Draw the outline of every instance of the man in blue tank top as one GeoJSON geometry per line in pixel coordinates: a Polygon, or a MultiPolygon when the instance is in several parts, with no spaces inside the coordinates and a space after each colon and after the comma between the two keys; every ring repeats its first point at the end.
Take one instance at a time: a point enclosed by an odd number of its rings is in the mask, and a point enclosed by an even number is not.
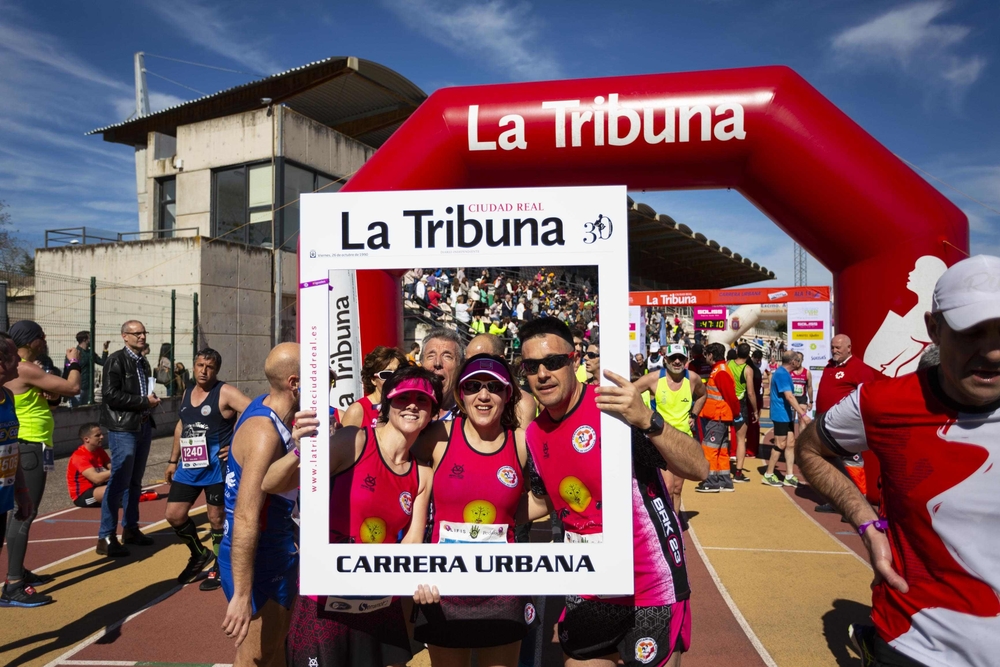
{"type": "Polygon", "coordinates": [[[263,478],[269,466],[293,448],[290,429],[299,401],[299,345],[294,343],[283,343],[271,350],[263,367],[269,384],[269,392],[254,399],[240,417],[232,442],[225,481],[225,512],[224,533],[218,558],[223,591],[230,603],[222,626],[228,637],[235,639],[236,653],[234,667],[257,665],[284,665],[284,641],[288,631],[298,574],[297,525],[293,519],[298,491],[273,496],[262,491],[263,478]]]}
{"type": "MultiPolygon", "coordinates": [[[[178,577],[178,583],[185,584],[193,581],[218,552],[223,536],[224,511],[223,484],[234,425],[238,416],[250,403],[250,399],[233,386],[217,380],[222,361],[220,354],[214,349],[206,348],[198,352],[194,366],[194,384],[186,389],[179,412],[179,417],[174,433],[173,448],[165,474],[167,482],[171,484],[165,517],[191,552],[188,564],[178,577]],[[192,504],[204,490],[213,547],[210,551],[202,545],[197,529],[189,514],[192,504]]],[[[218,563],[199,587],[205,591],[220,588],[218,563]]]]}

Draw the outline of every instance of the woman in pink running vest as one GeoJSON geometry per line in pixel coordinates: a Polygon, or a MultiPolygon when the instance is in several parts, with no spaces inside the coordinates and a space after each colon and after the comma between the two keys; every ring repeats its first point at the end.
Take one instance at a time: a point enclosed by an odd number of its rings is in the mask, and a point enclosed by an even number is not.
{"type": "Polygon", "coordinates": [[[351,404],[343,415],[342,424],[345,426],[372,427],[376,426],[380,413],[380,405],[382,401],[382,392],[384,384],[397,368],[409,365],[407,358],[399,349],[383,346],[378,346],[366,356],[362,364],[361,375],[365,396],[351,404]]]}
{"type": "MultiPolygon", "coordinates": [[[[426,525],[431,485],[431,469],[410,456],[412,447],[441,404],[442,383],[439,377],[419,367],[406,365],[394,372],[384,385],[385,396],[377,426],[343,426],[330,439],[330,541],[352,543],[421,543],[426,525]]],[[[345,665],[379,667],[404,664],[413,658],[400,598],[387,597],[362,598],[332,596],[299,598],[294,607],[286,646],[287,664],[299,667],[341,667],[345,665]]],[[[295,451],[272,465],[266,478],[267,491],[295,489],[299,479],[295,451]],[[288,472],[283,475],[272,474],[283,465],[288,472]]]]}
{"type": "MultiPolygon", "coordinates": [[[[515,516],[525,491],[524,470],[527,458],[523,429],[519,428],[516,412],[521,393],[504,358],[482,353],[469,359],[460,371],[455,393],[460,415],[452,422],[434,422],[420,438],[433,448],[433,520],[432,543],[513,543],[515,516]]],[[[434,589],[421,585],[413,598],[419,605],[413,636],[417,642],[427,644],[433,667],[465,667],[471,663],[471,651],[477,648],[479,665],[516,667],[521,640],[537,616],[530,597],[507,596],[439,597],[434,589]]]]}

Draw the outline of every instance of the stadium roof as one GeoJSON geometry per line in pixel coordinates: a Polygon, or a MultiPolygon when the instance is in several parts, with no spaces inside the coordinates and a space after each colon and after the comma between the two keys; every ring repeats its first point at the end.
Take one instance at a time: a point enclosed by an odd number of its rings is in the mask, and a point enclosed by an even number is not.
{"type": "Polygon", "coordinates": [[[752,261],[663,214],[658,214],[648,205],[628,199],[630,289],[717,289],[774,279],[774,273],[752,261]]]}
{"type": "Polygon", "coordinates": [[[421,89],[395,71],[374,62],[354,57],[331,57],[218,92],[159,111],[94,130],[87,134],[101,133],[105,141],[130,145],[146,145],[148,132],[157,132],[175,137],[178,126],[236,114],[265,107],[269,104],[283,104],[299,113],[372,147],[379,147],[427,97],[421,89]]]}

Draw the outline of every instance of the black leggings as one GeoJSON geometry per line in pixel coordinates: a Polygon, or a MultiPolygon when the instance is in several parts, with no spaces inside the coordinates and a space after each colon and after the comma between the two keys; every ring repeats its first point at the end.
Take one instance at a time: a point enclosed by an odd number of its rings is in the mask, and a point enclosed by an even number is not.
{"type": "Polygon", "coordinates": [[[8,563],[7,578],[16,581],[24,576],[24,560],[28,544],[30,528],[38,513],[45,486],[47,474],[44,470],[42,449],[43,444],[22,441],[18,443],[20,456],[19,466],[23,474],[33,506],[32,514],[21,522],[12,515],[7,528],[8,563]]]}

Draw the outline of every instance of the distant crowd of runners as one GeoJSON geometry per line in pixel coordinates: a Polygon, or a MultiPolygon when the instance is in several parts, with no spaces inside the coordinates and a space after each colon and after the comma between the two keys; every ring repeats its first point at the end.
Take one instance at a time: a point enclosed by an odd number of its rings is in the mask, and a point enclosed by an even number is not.
{"type": "MultiPolygon", "coordinates": [[[[626,597],[568,596],[554,632],[569,665],[676,665],[691,645],[690,589],[682,550],[671,548],[683,530],[678,514],[683,479],[697,481],[696,492],[723,493],[750,479],[744,467],[746,425],[759,419],[764,403],[761,360],[740,344],[731,360],[720,343],[689,349],[680,341],[655,352],[626,379],[600,367],[599,326],[585,339],[558,317],[538,316],[519,325],[517,362],[507,361],[504,340],[484,332],[465,344],[452,328],[432,329],[411,354],[381,346],[366,354],[361,374],[366,395],[342,413],[331,410],[329,540],[338,543],[505,543],[515,541],[525,525],[548,518],[561,524],[565,542],[603,542],[601,413],[629,425],[631,448],[634,594],[626,597]]],[[[994,500],[1000,447],[1000,258],[976,255],[949,268],[937,283],[925,326],[935,347],[919,371],[894,379],[881,379],[852,353],[849,337],[838,334],[813,407],[809,376],[794,353],[786,352],[769,378],[774,445],[761,482],[773,486],[797,486],[795,470],[860,532],[875,571],[871,623],[851,626],[864,665],[991,665],[1000,653],[1000,507],[994,500]],[[879,479],[864,478],[861,454],[867,449],[880,460],[879,479]],[[881,490],[875,506],[865,498],[872,483],[881,490]]],[[[299,347],[288,342],[274,347],[263,364],[269,391],[252,400],[219,379],[223,358],[212,348],[197,352],[193,384],[184,392],[166,478],[172,483],[165,516],[191,555],[178,580],[223,590],[229,602],[222,629],[236,644],[235,665],[404,665],[425,645],[433,665],[468,666],[474,651],[479,665],[517,666],[523,641],[543,620],[530,596],[441,597],[431,578],[410,597],[299,596],[297,506],[301,439],[317,434],[317,414],[299,409],[299,347]],[[206,548],[188,512],[200,493],[205,493],[213,547],[206,548]]],[[[0,606],[34,608],[52,600],[34,588],[48,580],[23,568],[27,538],[51,459],[52,417],[43,393],[70,396],[79,393],[79,361],[68,352],[66,377],[52,379],[31,363],[44,349],[44,332],[34,322],[19,322],[0,338],[0,516],[6,530],[9,566],[0,606]]],[[[76,485],[79,506],[102,506],[97,554],[120,558],[151,540],[138,529],[138,501],[157,399],[149,390],[150,368],[140,353],[145,333],[141,321],[122,325],[123,348],[110,354],[104,366],[102,420],[112,455],[102,457],[103,428],[86,424],[68,483],[76,485]],[[122,507],[122,540],[116,528],[122,507]]]]}

